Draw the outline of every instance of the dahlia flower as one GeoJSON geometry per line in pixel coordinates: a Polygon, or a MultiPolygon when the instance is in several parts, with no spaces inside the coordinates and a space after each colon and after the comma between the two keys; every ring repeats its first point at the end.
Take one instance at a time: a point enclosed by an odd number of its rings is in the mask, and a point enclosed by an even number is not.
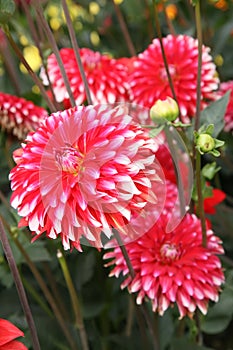
{"type": "Polygon", "coordinates": [[[220,88],[218,92],[221,98],[227,91],[230,91],[230,96],[226,112],[224,118],[225,120],[224,131],[228,132],[232,132],[233,130],[233,80],[231,81],[223,82],[220,84],[220,88]]]}
{"type": "MultiPolygon", "coordinates": [[[[95,52],[87,48],[81,48],[79,52],[87,79],[89,86],[93,104],[102,103],[111,103],[123,101],[128,101],[128,86],[127,82],[128,72],[128,67],[129,63],[125,64],[119,60],[111,58],[98,52],[95,52]]],[[[87,99],[81,75],[76,61],[75,54],[72,48],[64,48],[59,51],[70,83],[71,89],[73,93],[76,104],[77,105],[83,104],[87,99]]],[[[58,102],[63,102],[66,107],[70,107],[69,96],[64,83],[55,55],[51,54],[48,58],[47,65],[48,72],[51,83],[54,90],[55,97],[58,102]]],[[[44,85],[48,85],[47,77],[42,69],[41,75],[44,85]]]]}
{"type": "Polygon", "coordinates": [[[48,117],[40,128],[35,132],[29,134],[22,149],[16,151],[15,156],[16,166],[10,173],[11,186],[13,191],[11,202],[12,206],[18,209],[19,215],[23,217],[20,226],[27,225],[37,236],[45,232],[48,237],[53,238],[60,236],[66,250],[73,246],[81,251],[80,238],[84,237],[92,244],[98,247],[102,246],[100,236],[103,231],[108,238],[112,233],[112,227],[122,230],[127,234],[127,225],[131,219],[141,215],[145,215],[146,206],[156,202],[157,187],[164,187],[161,177],[162,172],[155,160],[156,142],[148,136],[147,132],[133,122],[124,107],[111,108],[105,105],[77,107],[55,113],[48,117]]]}
{"type": "Polygon", "coordinates": [[[35,130],[40,124],[48,115],[47,111],[41,107],[35,105],[34,103],[23,98],[1,92],[0,93],[0,125],[1,129],[11,133],[21,139],[25,138],[28,132],[35,130]]]}
{"type": "Polygon", "coordinates": [[[24,333],[10,322],[9,321],[4,319],[0,319],[0,350],[12,350],[10,349],[18,350],[27,350],[26,346],[18,341],[15,340],[16,338],[24,336],[24,333]]]}
{"type": "Polygon", "coordinates": [[[129,271],[119,247],[115,247],[113,251],[108,252],[104,255],[104,259],[113,259],[105,266],[114,266],[113,270],[110,272],[110,276],[118,277],[121,273],[125,276],[121,288],[128,287],[129,292],[133,293],[137,292],[137,303],[141,304],[145,298],[151,299],[153,311],[157,311],[162,316],[169,306],[177,305],[181,318],[187,315],[191,318],[196,308],[199,308],[203,314],[206,314],[209,300],[217,301],[220,287],[224,280],[224,276],[221,267],[220,259],[215,254],[222,254],[223,250],[218,239],[211,230],[207,230],[207,247],[202,247],[202,240],[201,225],[199,220],[195,215],[187,214],[179,225],[172,232],[166,233],[166,226],[169,219],[169,212],[162,214],[152,229],[136,240],[130,243],[125,246],[136,276],[132,279],[129,275],[129,271]]]}
{"type": "MultiPolygon", "coordinates": [[[[189,121],[191,117],[195,116],[196,108],[197,69],[198,65],[198,42],[193,38],[186,35],[179,35],[177,36],[169,35],[163,38],[163,44],[169,68],[169,70],[174,86],[180,110],[181,119],[185,122],[189,121]]],[[[171,92],[161,51],[159,39],[155,38],[145,51],[139,54],[137,60],[134,61],[134,70],[130,75],[129,79],[133,101],[146,107],[151,108],[158,99],[165,100],[168,96],[173,97],[171,92]]],[[[218,87],[219,80],[217,77],[216,68],[209,53],[210,49],[204,45],[202,49],[201,96],[201,108],[206,107],[208,100],[212,100],[216,98],[214,92],[218,87]]]]}

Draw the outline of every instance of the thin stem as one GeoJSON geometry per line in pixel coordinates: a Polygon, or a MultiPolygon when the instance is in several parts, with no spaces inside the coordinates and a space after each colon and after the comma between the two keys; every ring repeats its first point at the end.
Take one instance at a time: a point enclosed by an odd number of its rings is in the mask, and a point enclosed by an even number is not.
{"type": "Polygon", "coordinates": [[[125,335],[128,337],[130,337],[132,330],[133,319],[134,311],[134,304],[132,298],[129,298],[128,311],[127,320],[126,324],[125,335]]]}
{"type": "Polygon", "coordinates": [[[148,0],[144,0],[145,6],[146,7],[145,12],[145,16],[147,24],[148,30],[148,35],[151,42],[153,38],[153,22],[152,22],[150,6],[149,5],[148,0]]]}
{"type": "Polygon", "coordinates": [[[32,315],[27,298],[23,284],[21,280],[17,266],[6,234],[1,218],[0,220],[0,237],[4,251],[7,260],[13,276],[18,293],[21,304],[28,324],[34,350],[40,350],[40,346],[34,321],[32,315]]]}
{"type": "Polygon", "coordinates": [[[32,78],[35,84],[39,87],[40,91],[48,106],[51,112],[55,112],[57,110],[56,109],[52,102],[49,98],[45,89],[41,81],[34,72],[31,67],[25,59],[14,40],[9,31],[7,27],[5,25],[4,30],[4,31],[8,39],[8,40],[11,45],[17,56],[21,62],[25,67],[32,78]]]}
{"type": "Polygon", "coordinates": [[[195,321],[197,329],[196,341],[199,346],[203,346],[203,338],[201,330],[200,315],[199,311],[196,311],[195,314],[195,321]]]}
{"type": "Polygon", "coordinates": [[[75,315],[75,322],[80,334],[80,336],[82,347],[83,350],[89,350],[88,340],[82,315],[78,298],[77,294],[75,290],[69,270],[64,256],[60,250],[58,250],[57,255],[60,265],[62,269],[63,273],[69,292],[75,315]]]}
{"type": "Polygon", "coordinates": [[[55,96],[50,79],[46,65],[41,45],[43,43],[42,42],[39,37],[38,32],[36,29],[33,18],[31,14],[30,8],[27,3],[26,0],[21,0],[24,12],[25,12],[30,31],[33,39],[39,52],[39,53],[42,63],[43,68],[47,78],[50,91],[51,91],[54,103],[56,105],[56,109],[59,109],[59,105],[56,100],[55,96]]]}
{"type": "Polygon", "coordinates": [[[165,126],[164,131],[165,131],[166,139],[171,153],[173,164],[174,162],[176,178],[178,188],[178,192],[180,205],[180,214],[182,219],[185,214],[186,210],[184,191],[183,185],[182,178],[181,170],[179,164],[179,158],[178,158],[176,149],[173,143],[173,140],[170,134],[170,132],[168,126],[165,126]]]}
{"type": "Polygon", "coordinates": [[[10,51],[8,45],[1,45],[0,43],[0,53],[3,59],[3,62],[5,66],[6,70],[11,81],[13,87],[15,91],[16,95],[20,96],[21,90],[20,82],[18,76],[18,75],[15,69],[15,65],[10,51]]]}
{"type": "MultiPolygon", "coordinates": [[[[136,315],[141,334],[142,335],[143,343],[147,344],[147,340],[146,333],[144,327],[144,323],[141,316],[141,312],[142,313],[146,321],[152,337],[153,342],[154,350],[158,350],[159,349],[158,344],[157,335],[156,335],[153,323],[148,313],[148,311],[144,304],[143,304],[139,306],[141,307],[136,307],[136,315]]],[[[115,229],[113,229],[113,234],[116,240],[124,258],[129,271],[129,273],[132,279],[132,281],[135,276],[135,272],[133,268],[132,264],[125,246],[118,231],[115,229]]],[[[132,297],[136,306],[136,298],[133,294],[132,297]]],[[[114,220],[116,225],[118,226],[115,220],[113,219],[114,220]]],[[[144,347],[147,348],[147,346],[144,347]]]]}
{"type": "Polygon", "coordinates": [[[195,126],[195,130],[198,130],[200,126],[200,122],[201,102],[201,81],[202,61],[202,32],[201,17],[200,4],[200,0],[196,2],[195,9],[195,16],[197,33],[198,47],[198,62],[197,81],[197,88],[196,107],[195,126]]]}
{"type": "Polygon", "coordinates": [[[126,23],[123,16],[120,8],[119,5],[116,4],[114,0],[112,0],[116,15],[118,19],[121,29],[127,45],[129,52],[131,56],[135,56],[136,54],[136,50],[131,39],[126,23]]]}
{"type": "Polygon", "coordinates": [[[89,86],[84,69],[81,59],[79,51],[80,50],[76,37],[69,11],[67,5],[66,0],[62,0],[62,4],[67,24],[67,26],[69,33],[72,45],[74,50],[75,56],[78,66],[81,76],[83,82],[86,95],[88,104],[92,104],[92,100],[89,86]]]}
{"type": "Polygon", "coordinates": [[[207,245],[206,225],[206,221],[204,209],[204,205],[202,189],[201,172],[201,155],[197,150],[196,155],[196,181],[198,200],[198,213],[201,221],[202,233],[202,243],[205,248],[207,245]]]}
{"type": "Polygon", "coordinates": [[[47,300],[50,305],[61,328],[72,350],[77,350],[77,348],[73,340],[69,330],[65,323],[62,315],[54,300],[54,299],[45,282],[39,271],[17,238],[17,237],[10,232],[11,235],[17,247],[20,251],[24,258],[28,266],[32,272],[37,281],[47,300]]]}
{"type": "MultiPolygon", "coordinates": [[[[172,79],[170,74],[169,67],[167,60],[166,55],[164,48],[162,37],[161,29],[159,21],[158,12],[156,5],[154,6],[155,16],[155,23],[158,36],[160,44],[161,50],[162,55],[168,79],[169,84],[172,94],[174,100],[178,103],[174,87],[172,79]]],[[[155,2],[155,0],[154,0],[154,4],[155,2]]]]}
{"type": "Polygon", "coordinates": [[[74,107],[76,105],[72,90],[71,89],[69,80],[63,64],[57,44],[54,36],[43,14],[43,11],[41,6],[39,2],[34,0],[33,0],[33,4],[34,4],[36,8],[36,12],[43,28],[47,36],[49,42],[54,53],[61,73],[64,83],[70,99],[71,105],[74,107]]]}
{"type": "Polygon", "coordinates": [[[54,316],[54,315],[51,310],[44,301],[41,297],[40,295],[32,285],[22,276],[21,277],[22,281],[24,286],[26,289],[31,295],[34,299],[46,313],[49,317],[53,318],[54,316]]]}
{"type": "Polygon", "coordinates": [[[168,15],[166,10],[166,6],[164,2],[162,2],[162,5],[164,13],[166,20],[170,33],[174,36],[176,35],[174,27],[171,20],[168,15]]]}
{"type": "Polygon", "coordinates": [[[60,310],[62,314],[64,319],[69,320],[69,316],[68,311],[65,305],[59,292],[59,289],[56,281],[49,265],[47,262],[45,262],[41,265],[43,265],[44,274],[45,274],[47,280],[52,293],[60,310]]]}

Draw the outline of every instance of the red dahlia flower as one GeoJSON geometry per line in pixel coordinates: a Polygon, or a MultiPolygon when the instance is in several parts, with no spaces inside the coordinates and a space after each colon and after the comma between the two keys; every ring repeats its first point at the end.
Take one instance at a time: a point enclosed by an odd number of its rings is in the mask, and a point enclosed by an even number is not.
{"type": "MultiPolygon", "coordinates": [[[[128,74],[128,64],[121,63],[121,61],[91,50],[87,48],[80,48],[80,54],[82,62],[89,86],[93,104],[102,103],[113,103],[123,101],[128,101],[128,86],[127,82],[128,74]]],[[[75,54],[72,48],[64,48],[59,51],[63,62],[77,106],[84,103],[87,99],[81,75],[76,61],[75,54]]],[[[51,54],[48,58],[47,65],[48,72],[54,91],[55,97],[58,102],[64,102],[66,107],[70,107],[69,96],[64,83],[55,55],[51,54]]],[[[48,82],[43,70],[42,69],[41,75],[44,84],[47,86],[48,82]]]]}
{"type": "Polygon", "coordinates": [[[228,132],[232,132],[233,130],[233,79],[232,81],[224,82],[223,81],[220,85],[219,95],[222,96],[228,91],[230,91],[230,96],[227,108],[225,115],[225,120],[224,131],[228,132]]]}
{"type": "Polygon", "coordinates": [[[24,333],[10,322],[4,319],[0,319],[0,350],[27,350],[26,346],[23,344],[13,339],[24,336],[24,333]]]}
{"type": "MultiPolygon", "coordinates": [[[[179,105],[181,117],[183,121],[188,121],[190,117],[195,116],[196,108],[197,69],[198,65],[198,42],[193,38],[186,35],[179,35],[177,36],[169,35],[163,38],[163,44],[171,76],[179,105]]],[[[163,100],[172,95],[168,80],[166,71],[161,52],[159,39],[156,38],[144,52],[140,53],[134,63],[134,70],[130,76],[130,84],[132,92],[132,100],[138,104],[146,107],[151,108],[158,99],[163,100]]],[[[201,107],[204,108],[208,100],[212,100],[216,98],[214,92],[218,87],[218,79],[216,73],[216,68],[209,53],[210,49],[204,45],[202,49],[201,96],[201,107]]]]}
{"type": "Polygon", "coordinates": [[[47,111],[41,107],[35,105],[34,103],[23,98],[1,92],[0,93],[0,125],[1,129],[11,133],[21,139],[25,138],[28,132],[35,130],[40,124],[48,115],[47,111]]]}
{"type": "Polygon", "coordinates": [[[153,311],[157,311],[161,316],[171,306],[176,303],[180,314],[180,319],[186,315],[191,317],[198,306],[203,314],[207,313],[208,300],[217,301],[220,287],[224,280],[224,276],[221,267],[220,259],[215,254],[222,254],[223,250],[220,244],[219,238],[215,236],[211,230],[207,230],[207,247],[202,247],[202,242],[201,223],[195,215],[187,214],[179,225],[171,232],[166,232],[167,221],[169,220],[169,214],[167,213],[160,216],[153,228],[133,242],[131,242],[125,246],[135,272],[135,276],[133,279],[128,275],[129,271],[119,247],[117,247],[112,251],[105,254],[104,259],[112,259],[106,266],[114,265],[114,268],[109,275],[118,277],[121,273],[126,277],[122,284],[122,288],[127,287],[131,293],[137,292],[137,303],[141,304],[145,298],[149,298],[152,303],[153,311]]]}
{"type": "Polygon", "coordinates": [[[140,126],[132,122],[132,118],[127,114],[125,108],[119,108],[111,109],[105,105],[78,107],[52,114],[36,132],[29,134],[22,149],[15,154],[16,167],[12,170],[10,176],[13,193],[11,200],[12,205],[23,218],[20,224],[29,226],[30,230],[39,235],[45,232],[48,237],[53,238],[61,236],[65,250],[71,246],[81,249],[79,240],[83,236],[95,246],[101,246],[100,235],[102,230],[107,236],[111,236],[111,228],[125,227],[133,217],[139,216],[148,203],[155,202],[157,184],[163,185],[159,176],[159,169],[155,162],[155,153],[157,145],[140,126]]]}

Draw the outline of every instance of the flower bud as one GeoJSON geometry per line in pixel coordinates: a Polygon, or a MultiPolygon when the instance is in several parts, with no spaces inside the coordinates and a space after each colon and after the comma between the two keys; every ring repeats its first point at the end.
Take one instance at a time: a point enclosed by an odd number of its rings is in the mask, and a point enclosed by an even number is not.
{"type": "Polygon", "coordinates": [[[150,110],[150,116],[153,121],[157,122],[161,122],[162,120],[173,121],[177,118],[179,114],[179,110],[178,105],[176,101],[170,97],[166,97],[168,98],[164,100],[157,100],[150,110]]]}
{"type": "Polygon", "coordinates": [[[206,133],[203,133],[198,136],[196,143],[197,147],[199,148],[201,152],[206,153],[211,151],[214,150],[215,146],[215,142],[214,138],[210,135],[206,133]]]}

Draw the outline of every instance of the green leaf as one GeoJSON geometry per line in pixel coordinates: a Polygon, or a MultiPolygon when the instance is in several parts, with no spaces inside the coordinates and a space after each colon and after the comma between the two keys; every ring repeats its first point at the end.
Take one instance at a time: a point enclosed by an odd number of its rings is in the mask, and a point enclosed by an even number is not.
{"type": "Polygon", "coordinates": [[[213,179],[216,174],[221,168],[219,165],[218,167],[216,162],[211,162],[213,163],[209,163],[205,165],[202,169],[202,174],[206,179],[211,180],[213,179]]]}
{"type": "Polygon", "coordinates": [[[12,17],[14,13],[15,9],[15,4],[14,0],[0,0],[0,23],[7,23],[9,21],[10,17],[12,17]]]}
{"type": "Polygon", "coordinates": [[[212,135],[213,137],[217,137],[219,133],[220,133],[224,126],[224,117],[228,103],[230,94],[229,90],[225,95],[219,99],[210,104],[210,105],[201,112],[200,121],[201,125],[215,124],[214,125],[214,129],[212,135]]]}
{"type": "Polygon", "coordinates": [[[171,350],[215,350],[213,349],[208,347],[197,345],[199,344],[194,344],[190,339],[183,337],[181,338],[175,338],[172,342],[171,350]]]}
{"type": "Polygon", "coordinates": [[[152,139],[153,138],[157,136],[164,128],[165,125],[164,124],[159,126],[155,128],[154,127],[151,131],[150,129],[149,135],[152,139]]]}

